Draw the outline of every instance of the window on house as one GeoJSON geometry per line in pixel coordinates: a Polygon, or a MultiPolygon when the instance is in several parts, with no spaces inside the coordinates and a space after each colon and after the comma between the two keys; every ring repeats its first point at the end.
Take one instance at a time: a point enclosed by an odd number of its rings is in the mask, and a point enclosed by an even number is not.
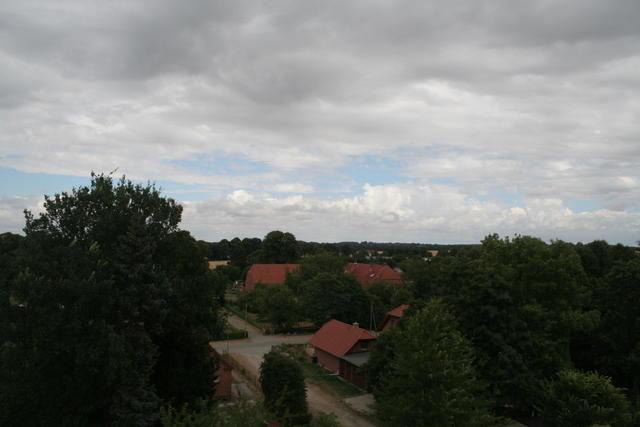
{"type": "Polygon", "coordinates": [[[363,341],[365,340],[361,341],[360,342],[360,349],[363,350],[368,350],[368,341],[363,341]]]}

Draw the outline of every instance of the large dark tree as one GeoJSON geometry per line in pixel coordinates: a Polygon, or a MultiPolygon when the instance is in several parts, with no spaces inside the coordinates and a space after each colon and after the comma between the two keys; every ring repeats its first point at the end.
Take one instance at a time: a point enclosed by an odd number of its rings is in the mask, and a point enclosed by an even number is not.
{"type": "Polygon", "coordinates": [[[210,395],[213,389],[214,364],[206,343],[217,330],[216,285],[204,263],[204,257],[194,239],[178,228],[182,209],[173,200],[161,197],[153,185],[136,185],[124,179],[114,183],[111,177],[93,175],[90,186],[45,198],[44,212],[37,217],[26,211],[25,237],[17,263],[17,273],[2,283],[0,339],[0,425],[152,425],[158,421],[158,408],[162,399],[183,402],[200,395],[210,395]]]}

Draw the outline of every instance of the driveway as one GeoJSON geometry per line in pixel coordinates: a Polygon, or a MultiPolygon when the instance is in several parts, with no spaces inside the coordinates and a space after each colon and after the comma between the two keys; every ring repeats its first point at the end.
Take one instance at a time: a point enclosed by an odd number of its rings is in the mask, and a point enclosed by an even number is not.
{"type": "MultiPolygon", "coordinates": [[[[270,351],[272,346],[284,343],[300,344],[308,342],[312,335],[263,335],[259,330],[233,314],[229,314],[228,320],[234,327],[247,330],[249,338],[240,340],[210,342],[210,345],[221,354],[228,353],[246,372],[247,376],[252,377],[257,385],[259,379],[259,370],[264,354],[270,351]]],[[[311,412],[322,411],[328,413],[334,413],[338,418],[340,424],[344,426],[367,427],[374,427],[371,423],[364,419],[348,406],[339,398],[314,385],[307,384],[307,398],[311,412]]]]}

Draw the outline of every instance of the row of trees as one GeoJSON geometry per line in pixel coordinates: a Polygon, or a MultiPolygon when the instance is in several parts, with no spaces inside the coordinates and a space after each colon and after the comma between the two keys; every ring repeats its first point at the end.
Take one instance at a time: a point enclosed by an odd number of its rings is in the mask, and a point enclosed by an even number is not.
{"type": "Polygon", "coordinates": [[[471,245],[449,245],[406,243],[351,242],[331,243],[306,242],[297,240],[293,234],[280,231],[272,231],[266,235],[264,239],[254,238],[243,238],[223,239],[218,242],[211,242],[199,241],[199,244],[209,260],[230,260],[229,266],[222,269],[230,280],[241,280],[246,273],[247,268],[256,263],[297,263],[302,256],[316,255],[323,253],[329,253],[351,261],[359,262],[388,263],[393,266],[402,261],[413,256],[424,257],[430,256],[428,250],[441,250],[441,256],[454,255],[461,249],[471,245]],[[378,250],[384,253],[378,256],[378,250]],[[370,255],[371,250],[374,254],[370,255]]]}
{"type": "MultiPolygon", "coordinates": [[[[536,413],[544,417],[549,425],[587,426],[596,423],[622,426],[640,422],[635,413],[640,405],[638,396],[640,335],[640,258],[629,248],[597,241],[586,245],[573,245],[559,241],[548,244],[532,237],[500,238],[494,235],[486,237],[480,247],[468,249],[455,256],[435,259],[428,263],[418,260],[405,263],[405,279],[410,281],[413,292],[410,312],[398,330],[380,337],[374,350],[368,369],[374,383],[381,417],[393,425],[403,413],[415,413],[430,405],[436,405],[423,414],[433,416],[438,413],[435,407],[444,407],[436,397],[448,395],[440,387],[461,392],[452,401],[473,397],[486,399],[497,412],[511,408],[515,414],[536,413]],[[457,376],[471,363],[476,380],[467,377],[466,383],[457,376]],[[413,394],[401,392],[417,379],[413,394]],[[424,400],[417,400],[415,390],[421,386],[424,400]],[[439,366],[438,374],[429,372],[431,366],[439,366]]],[[[456,408],[447,411],[452,417],[456,408]]],[[[476,403],[467,407],[480,408],[476,403]]]]}
{"type": "Polygon", "coordinates": [[[188,232],[179,229],[182,208],[172,200],[161,197],[153,185],[136,185],[124,179],[114,182],[110,176],[93,175],[90,186],[46,198],[43,213],[37,217],[26,211],[25,237],[4,233],[0,238],[0,425],[155,425],[159,420],[159,409],[165,402],[180,404],[213,394],[216,365],[207,343],[221,332],[222,324],[217,309],[225,282],[207,269],[204,252],[188,232]]]}
{"type": "Polygon", "coordinates": [[[224,239],[217,243],[210,243],[202,241],[197,242],[208,260],[229,260],[229,265],[218,267],[217,272],[231,282],[238,280],[243,280],[249,267],[254,263],[297,263],[300,257],[301,251],[298,241],[292,233],[278,231],[272,231],[266,235],[264,239],[252,238],[239,239],[237,237],[231,240],[224,239]]]}
{"type": "MultiPolygon", "coordinates": [[[[386,256],[397,257],[425,256],[427,250],[440,250],[443,254],[456,253],[462,248],[466,248],[474,245],[451,245],[416,243],[387,243],[362,241],[364,242],[347,242],[331,243],[309,242],[296,240],[297,256],[303,254],[312,255],[324,252],[328,252],[346,257],[351,257],[363,255],[370,251],[382,251],[386,256]]],[[[215,260],[229,260],[239,265],[246,263],[248,259],[255,260],[262,258],[259,252],[263,247],[263,240],[258,238],[241,238],[236,237],[230,240],[226,239],[215,242],[198,241],[209,259],[215,260]]],[[[284,251],[277,257],[287,259],[286,254],[292,252],[284,251]]],[[[278,234],[291,234],[276,231],[273,237],[278,237],[278,234]]]]}

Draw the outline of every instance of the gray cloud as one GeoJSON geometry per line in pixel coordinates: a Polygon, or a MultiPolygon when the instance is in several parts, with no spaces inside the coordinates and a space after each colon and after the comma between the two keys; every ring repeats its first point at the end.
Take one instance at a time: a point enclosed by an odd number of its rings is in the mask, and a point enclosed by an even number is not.
{"type": "MultiPolygon", "coordinates": [[[[612,223],[610,211],[632,215],[638,208],[640,172],[640,4],[633,0],[612,2],[603,0],[446,2],[374,1],[193,1],[48,2],[24,1],[0,5],[0,165],[30,172],[84,175],[90,170],[120,170],[137,179],[169,179],[186,184],[197,184],[224,197],[236,190],[314,192],[330,181],[335,192],[353,189],[354,181],[345,171],[357,156],[381,156],[404,167],[397,173],[408,182],[426,187],[443,178],[454,181],[458,192],[469,197],[499,188],[532,200],[591,200],[611,209],[588,219],[612,223]],[[264,165],[264,170],[245,174],[195,170],[184,163],[228,157],[264,165]]],[[[393,212],[378,221],[412,228],[393,212]]],[[[521,226],[534,222],[528,214],[521,226]]]]}

